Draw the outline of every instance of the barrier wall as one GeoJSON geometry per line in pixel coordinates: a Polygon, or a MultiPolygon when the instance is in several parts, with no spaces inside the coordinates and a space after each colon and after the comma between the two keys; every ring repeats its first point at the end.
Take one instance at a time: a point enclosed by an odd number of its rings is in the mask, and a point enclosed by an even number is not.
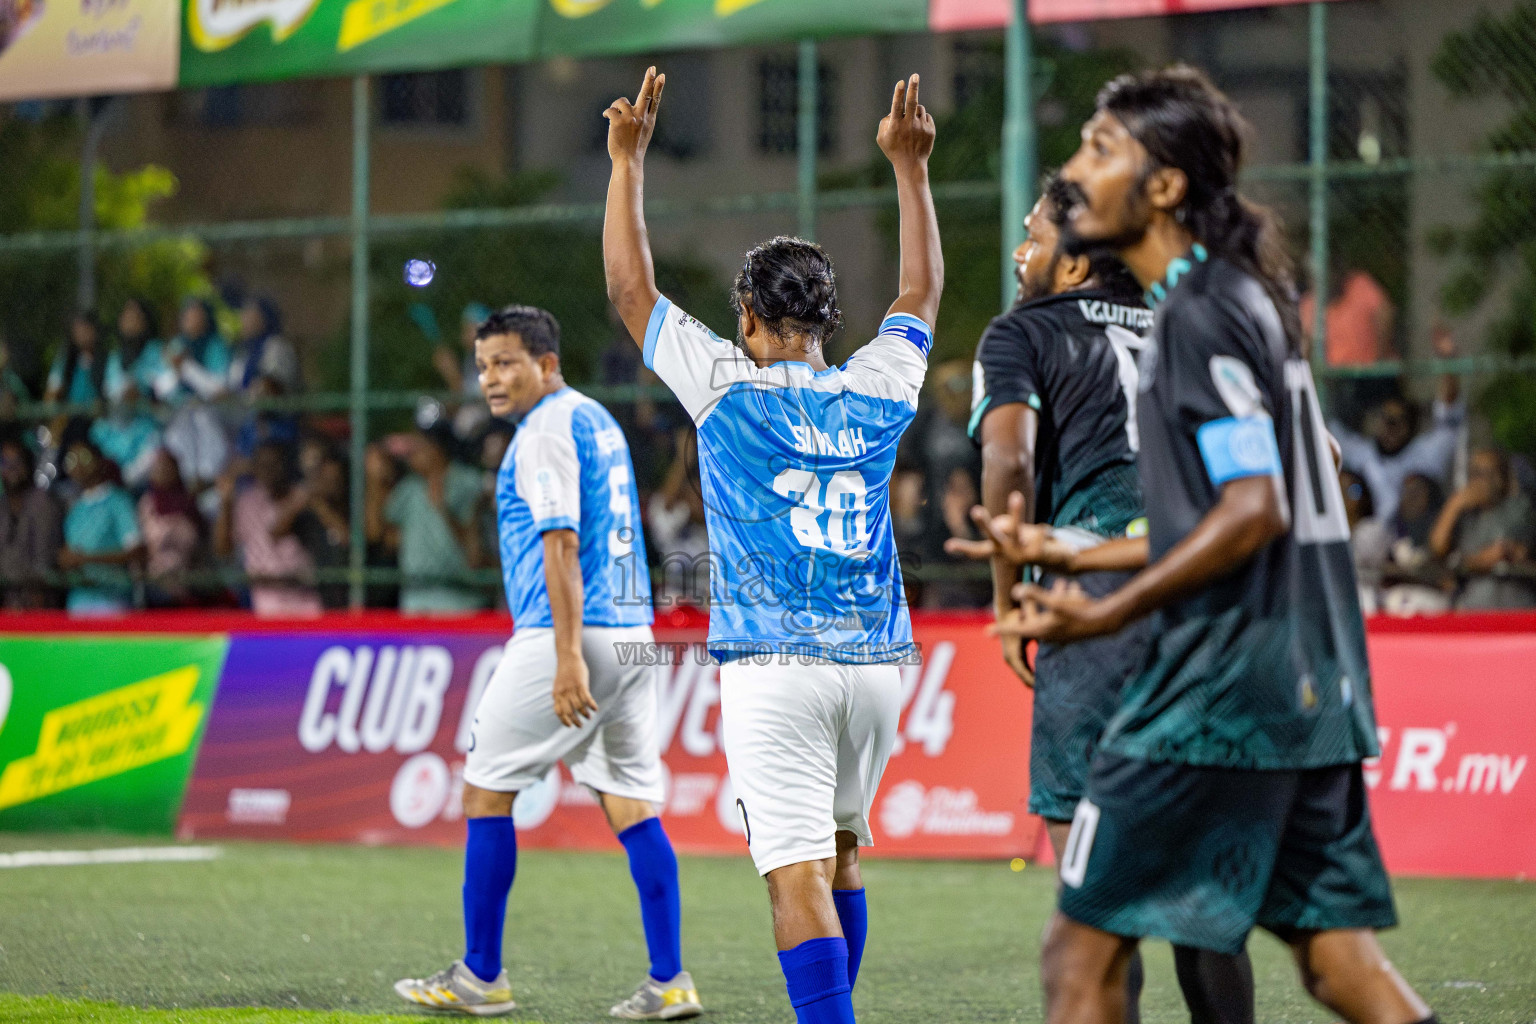
{"type": "MultiPolygon", "coordinates": [[[[28,618],[29,635],[0,637],[0,780],[0,828],[96,826],[166,832],[178,806],[181,837],[457,844],[463,839],[459,787],[474,703],[498,660],[507,624],[492,617],[442,622],[370,614],[295,623],[254,623],[249,618],[173,616],[94,625],[28,618]],[[169,630],[149,638],[126,631],[169,630]],[[5,716],[7,677],[14,695],[5,716]]],[[[1536,784],[1526,771],[1536,738],[1536,616],[1491,616],[1370,623],[1370,643],[1384,755],[1367,769],[1378,833],[1390,867],[1404,874],[1515,877],[1536,873],[1536,784]]],[[[1033,857],[1047,853],[1039,821],[1025,814],[1030,697],[998,661],[975,616],[916,616],[914,627],[925,661],[904,668],[901,734],[872,816],[878,855],[934,857],[1033,857]]],[[[679,849],[737,854],[745,849],[719,739],[719,673],[702,653],[703,623],[679,616],[657,626],[658,662],[660,730],[668,778],[667,826],[679,849]]],[[[612,848],[613,840],[592,797],[560,767],[516,802],[521,844],[535,847],[612,848]]]]}

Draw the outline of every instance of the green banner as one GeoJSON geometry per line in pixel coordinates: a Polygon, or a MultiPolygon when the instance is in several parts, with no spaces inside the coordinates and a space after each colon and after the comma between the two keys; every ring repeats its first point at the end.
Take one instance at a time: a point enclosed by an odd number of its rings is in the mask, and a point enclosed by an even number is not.
{"type": "Polygon", "coordinates": [[[180,79],[182,86],[206,86],[252,80],[416,70],[518,61],[558,55],[590,56],[738,45],[808,36],[924,31],[927,26],[928,0],[665,0],[185,0],[180,79]]]}
{"type": "Polygon", "coordinates": [[[65,644],[56,638],[0,636],[0,829],[23,830],[102,828],[128,832],[169,834],[173,829],[228,647],[228,637],[69,637],[65,644]]]}

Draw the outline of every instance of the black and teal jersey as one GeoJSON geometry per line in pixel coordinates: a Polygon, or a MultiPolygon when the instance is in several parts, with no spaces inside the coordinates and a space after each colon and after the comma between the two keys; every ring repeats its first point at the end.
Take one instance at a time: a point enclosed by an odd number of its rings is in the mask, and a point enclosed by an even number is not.
{"type": "Polygon", "coordinates": [[[1309,367],[1290,351],[1277,309],[1258,280],[1197,246],[1187,259],[1173,261],[1167,282],[1154,287],[1155,322],[1140,362],[1138,469],[1149,520],[1150,557],[1160,559],[1216,506],[1222,484],[1240,477],[1270,475],[1292,517],[1289,530],[1232,572],[1161,609],[1152,625],[1154,641],[1143,670],[1123,689],[1121,709],[1108,725],[1102,749],[1153,762],[1259,769],[1297,769],[1354,763],[1378,753],[1365,645],[1343,504],[1309,367]]]}
{"type": "Polygon", "coordinates": [[[990,322],[975,355],[970,437],[979,444],[983,419],[993,410],[1014,403],[1027,404],[1039,414],[1035,453],[1036,520],[1058,526],[1080,526],[1105,536],[1122,535],[1143,517],[1133,469],[1137,451],[1136,394],[1136,356],[1142,345],[1140,333],[1150,326],[1151,314],[1139,300],[1098,290],[1081,290],[1026,302],[990,322]]]}

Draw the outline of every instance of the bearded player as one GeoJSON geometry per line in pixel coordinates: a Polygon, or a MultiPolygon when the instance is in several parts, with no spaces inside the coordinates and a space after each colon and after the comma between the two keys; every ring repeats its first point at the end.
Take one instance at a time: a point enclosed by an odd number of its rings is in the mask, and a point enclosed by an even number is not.
{"type": "MultiPolygon", "coordinates": [[[[1093,549],[1119,538],[1145,537],[1146,521],[1136,467],[1136,359],[1153,316],[1143,302],[1142,289],[1121,262],[1103,248],[1077,253],[1062,225],[1073,202],[1072,190],[1058,176],[1051,178],[1025,224],[1028,239],[1015,253],[1019,290],[1016,307],[990,324],[977,349],[970,434],[983,450],[982,506],[972,514],[987,541],[950,540],[947,551],[991,559],[996,614],[1005,619],[1015,608],[1012,592],[1029,553],[1012,541],[1017,523],[1049,523],[1055,545],[1071,552],[1087,567],[1077,579],[1087,593],[1102,597],[1129,581],[1128,571],[1092,571],[1093,549]]],[[[1150,640],[1150,623],[1143,619],[1116,634],[1076,645],[1041,644],[1031,673],[1018,637],[1003,638],[1004,659],[1034,691],[1030,760],[1030,812],[1044,817],[1058,864],[1098,739],[1118,705],[1121,687],[1139,669],[1150,640]]],[[[1253,979],[1246,952],[1233,956],[1187,946],[1174,946],[1175,967],[1194,1024],[1252,1024],[1253,979]]],[[[1138,1021],[1143,964],[1136,953],[1127,968],[1126,1020],[1138,1021]]]]}
{"type": "Polygon", "coordinates": [[[1049,1023],[1121,1021],[1126,968],[1141,936],[1235,954],[1257,923],[1289,944],[1309,994],[1354,1024],[1433,1022],[1429,1009],[1388,963],[1374,932],[1397,921],[1390,886],[1371,827],[1361,761],[1378,753],[1365,647],[1342,501],[1308,364],[1303,358],[1290,270],[1272,217],[1235,191],[1247,127],[1233,104],[1198,71],[1181,67],[1112,81],[1061,176],[1078,191],[1068,222],[1082,243],[1110,246],[1148,291],[1156,319],[1140,364],[1138,465],[1149,518],[1148,565],[1120,589],[1097,599],[1078,587],[1020,585],[1021,608],[999,631],[1061,645],[1109,635],[1153,614],[1152,648],[1100,742],[1062,857],[1060,901],[1041,954],[1049,1023]]]}
{"type": "Polygon", "coordinates": [[[492,416],[521,419],[497,476],[496,493],[501,559],[514,632],[476,710],[465,768],[464,807],[468,833],[463,894],[466,953],[432,977],[399,981],[395,990],[409,1002],[481,1016],[503,1015],[516,1008],[501,955],[506,905],[515,875],[517,849],[513,810],[516,797],[563,761],[576,781],[593,790],[629,859],[650,958],[649,974],[633,995],[609,1010],[614,1017],[642,1020],[677,1020],[703,1012],[695,985],[680,961],[680,905],[676,857],[656,811],[665,798],[658,742],[656,674],[620,654],[652,643],[652,608],[629,449],[618,424],[600,404],[565,385],[560,366],[560,328],[551,313],[530,306],[512,306],[491,315],[476,331],[475,364],[492,416]]]}
{"type": "Polygon", "coordinates": [[[899,83],[876,138],[895,170],[901,221],[900,290],[876,338],[840,367],[827,364],[823,346],[841,322],[831,264],[819,246],[779,237],[750,251],[731,294],[740,347],[721,340],[657,292],[643,214],[643,163],[665,81],[651,68],[636,102],[621,98],[607,112],[612,170],[604,233],[608,293],[652,369],[668,384],[697,424],[699,457],[712,562],[709,651],[719,662],[724,747],[751,854],[769,889],[777,948],[791,1003],[801,1024],[854,1021],[852,1001],[867,926],[857,848],[872,842],[868,815],[896,735],[901,704],[900,663],[915,654],[907,608],[892,596],[903,593],[888,500],[898,441],[914,417],[943,285],[943,261],[927,172],[935,125],[918,100],[919,78],[899,83]]]}

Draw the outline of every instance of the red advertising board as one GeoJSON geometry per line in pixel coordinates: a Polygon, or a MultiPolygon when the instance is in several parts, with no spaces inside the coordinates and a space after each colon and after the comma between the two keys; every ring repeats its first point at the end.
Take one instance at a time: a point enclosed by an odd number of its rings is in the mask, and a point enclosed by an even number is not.
{"type": "MultiPolygon", "coordinates": [[[[379,615],[259,624],[244,616],[168,617],[87,623],[22,616],[18,632],[228,632],[230,648],[180,822],[182,835],[325,841],[460,843],[463,835],[457,791],[473,698],[493,670],[507,627],[492,617],[447,623],[379,615]]],[[[1511,614],[1371,621],[1368,629],[1383,756],[1366,768],[1376,829],[1390,869],[1410,876],[1536,877],[1536,670],[1536,616],[1511,614]]],[[[879,856],[1006,857],[1045,853],[1037,821],[1025,815],[1030,699],[999,661],[978,616],[916,616],[913,624],[926,661],[905,671],[900,748],[891,761],[872,815],[879,856]]],[[[659,639],[680,644],[681,655],[660,669],[660,726],[669,780],[668,827],[681,849],[699,852],[743,852],[719,741],[718,672],[698,651],[703,627],[693,623],[658,628],[659,639]]],[[[592,798],[561,770],[517,802],[523,841],[533,846],[610,848],[612,841],[592,798]]]]}
{"type": "Polygon", "coordinates": [[[1369,638],[1383,756],[1366,770],[1377,832],[1389,869],[1400,874],[1477,877],[1528,877],[1536,875],[1536,781],[1529,762],[1536,753],[1536,623],[1528,617],[1481,616],[1476,619],[1417,620],[1413,631],[1381,619],[1369,638]]]}
{"type": "MultiPolygon", "coordinates": [[[[1148,17],[1298,3],[1306,0],[1027,0],[1030,22],[1037,23],[1069,22],[1119,18],[1148,17]]],[[[1014,0],[930,0],[929,21],[931,30],[939,32],[999,28],[1010,22],[1014,0]]]]}
{"type": "MultiPolygon", "coordinates": [[[[466,714],[494,669],[505,635],[499,632],[434,634],[429,624],[416,631],[235,635],[179,828],[182,836],[444,843],[463,841],[459,792],[471,716],[466,714]]],[[[903,712],[899,742],[886,774],[872,819],[880,854],[926,857],[1009,857],[1033,853],[1041,826],[1026,813],[1029,717],[1028,693],[1001,667],[973,617],[926,620],[916,628],[924,663],[903,667],[903,712]]],[[[667,828],[680,850],[714,853],[745,852],[720,739],[718,667],[703,654],[703,628],[658,628],[660,736],[668,778],[667,828]]],[[[515,808],[522,843],[532,847],[609,848],[613,840],[591,794],[557,766],[542,784],[522,793],[515,808]]]]}

